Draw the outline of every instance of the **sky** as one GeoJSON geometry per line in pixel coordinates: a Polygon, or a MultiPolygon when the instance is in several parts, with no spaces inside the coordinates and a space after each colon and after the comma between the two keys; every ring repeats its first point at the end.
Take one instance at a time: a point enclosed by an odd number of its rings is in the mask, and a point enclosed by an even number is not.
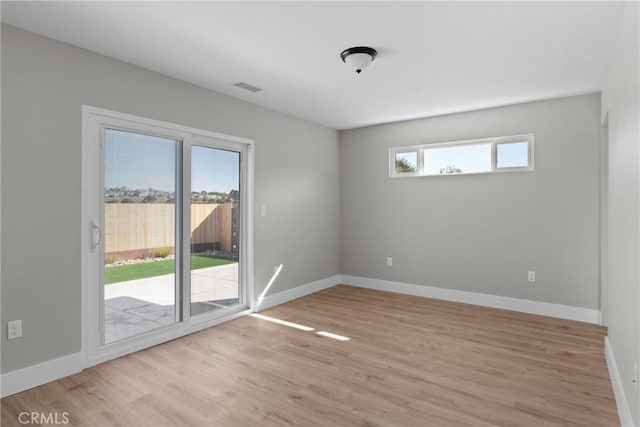
{"type": "MultiPolygon", "coordinates": [[[[125,186],[130,189],[153,189],[171,192],[175,192],[175,178],[177,151],[180,143],[176,140],[110,129],[105,129],[105,188],[125,186]]],[[[222,192],[227,193],[234,189],[239,190],[239,165],[240,153],[198,146],[192,146],[192,191],[222,192]]]]}
{"type": "Polygon", "coordinates": [[[207,148],[209,147],[192,146],[191,166],[192,170],[192,191],[217,191],[227,193],[231,190],[239,190],[239,166],[240,154],[236,152],[207,148]]]}

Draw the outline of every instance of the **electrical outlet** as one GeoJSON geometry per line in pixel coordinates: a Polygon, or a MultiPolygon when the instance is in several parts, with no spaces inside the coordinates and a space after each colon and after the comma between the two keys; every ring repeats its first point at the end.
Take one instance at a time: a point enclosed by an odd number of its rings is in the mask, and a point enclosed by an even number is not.
{"type": "Polygon", "coordinates": [[[391,267],[393,263],[393,261],[391,257],[388,257],[387,260],[387,266],[391,267]]]}
{"type": "Polygon", "coordinates": [[[528,271],[528,281],[531,282],[535,282],[536,280],[535,273],[536,275],[535,271],[528,271]]]}
{"type": "Polygon", "coordinates": [[[634,376],[633,381],[634,391],[638,392],[638,367],[637,363],[634,363],[634,376]]]}
{"type": "Polygon", "coordinates": [[[21,320],[16,320],[8,322],[7,327],[8,325],[8,339],[14,339],[22,336],[22,325],[21,320]]]}

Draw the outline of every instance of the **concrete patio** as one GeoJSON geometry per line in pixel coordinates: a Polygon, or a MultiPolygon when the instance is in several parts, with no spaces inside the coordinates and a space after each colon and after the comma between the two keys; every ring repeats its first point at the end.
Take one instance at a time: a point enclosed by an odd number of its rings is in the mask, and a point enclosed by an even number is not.
{"type": "MultiPolygon", "coordinates": [[[[154,277],[123,282],[106,285],[104,290],[105,306],[105,341],[107,342],[132,336],[175,323],[175,274],[154,277]]],[[[238,263],[200,269],[192,271],[191,286],[192,291],[191,310],[192,316],[233,305],[238,303],[238,263]]]]}

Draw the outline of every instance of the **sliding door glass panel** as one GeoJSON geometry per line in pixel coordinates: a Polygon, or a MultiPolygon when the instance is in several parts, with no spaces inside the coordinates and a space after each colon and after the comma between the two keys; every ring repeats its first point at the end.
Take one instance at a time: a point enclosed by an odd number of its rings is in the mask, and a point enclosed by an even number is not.
{"type": "Polygon", "coordinates": [[[181,142],[177,140],[106,128],[103,135],[104,147],[104,215],[103,335],[103,341],[107,343],[141,334],[176,323],[178,316],[176,301],[176,235],[177,227],[176,192],[179,167],[181,142]]]}
{"type": "Polygon", "coordinates": [[[208,147],[193,145],[191,149],[191,254],[190,262],[191,280],[191,315],[194,316],[239,304],[241,300],[239,274],[239,262],[240,174],[240,153],[208,147]]]}

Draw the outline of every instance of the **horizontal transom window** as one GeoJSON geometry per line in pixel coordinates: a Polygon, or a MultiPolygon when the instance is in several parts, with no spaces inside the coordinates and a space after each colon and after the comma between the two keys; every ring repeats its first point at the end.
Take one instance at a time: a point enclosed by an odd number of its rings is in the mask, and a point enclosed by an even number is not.
{"type": "Polygon", "coordinates": [[[517,171],[533,171],[533,134],[520,135],[430,144],[401,147],[393,147],[389,149],[390,177],[428,176],[441,175],[490,173],[517,171]]]}

